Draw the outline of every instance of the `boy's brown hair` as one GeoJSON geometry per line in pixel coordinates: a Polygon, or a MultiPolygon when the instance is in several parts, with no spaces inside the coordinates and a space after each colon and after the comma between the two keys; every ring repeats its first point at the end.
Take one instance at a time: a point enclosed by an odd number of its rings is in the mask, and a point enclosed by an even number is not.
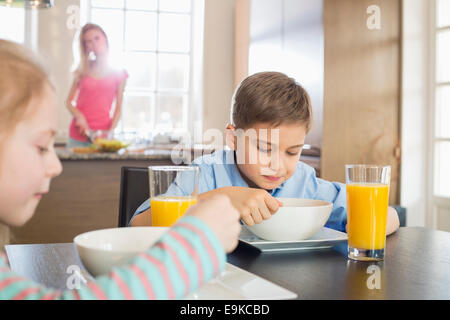
{"type": "Polygon", "coordinates": [[[235,92],[233,99],[231,111],[232,124],[237,128],[246,129],[257,123],[269,123],[274,126],[278,126],[287,123],[299,123],[305,126],[307,133],[310,129],[312,124],[312,109],[309,95],[304,88],[293,79],[280,72],[261,72],[252,75],[243,80],[235,92]]]}

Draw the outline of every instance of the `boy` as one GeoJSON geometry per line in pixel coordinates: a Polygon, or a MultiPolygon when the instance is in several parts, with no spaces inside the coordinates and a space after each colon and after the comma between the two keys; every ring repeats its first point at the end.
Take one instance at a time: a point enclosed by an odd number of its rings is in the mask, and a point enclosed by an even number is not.
{"type": "MultiPolygon", "coordinates": [[[[309,95],[295,80],[277,72],[261,72],[248,77],[238,86],[233,99],[231,114],[232,124],[228,125],[226,130],[227,146],[232,150],[218,150],[214,154],[203,156],[193,161],[200,166],[199,199],[208,198],[215,194],[227,194],[239,212],[242,220],[249,225],[253,225],[271,217],[282,204],[277,198],[285,197],[292,198],[306,198],[323,200],[333,203],[333,210],[325,226],[341,231],[346,231],[346,189],[344,184],[317,179],[313,168],[299,161],[305,138],[312,124],[312,111],[309,95]]],[[[131,225],[148,225],[150,209],[148,200],[136,212],[131,225]]],[[[399,218],[394,208],[388,208],[387,234],[394,232],[399,227],[399,218]]],[[[183,181],[177,181],[172,187],[183,193],[183,181]]]]}

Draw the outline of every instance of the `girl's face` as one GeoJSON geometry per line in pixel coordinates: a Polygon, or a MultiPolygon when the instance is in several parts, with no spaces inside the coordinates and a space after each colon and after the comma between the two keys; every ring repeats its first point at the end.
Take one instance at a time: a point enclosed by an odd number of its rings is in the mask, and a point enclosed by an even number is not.
{"type": "Polygon", "coordinates": [[[106,55],[106,54],[108,50],[107,40],[105,36],[100,30],[96,29],[91,29],[84,34],[83,39],[85,46],[86,54],[93,52],[97,57],[106,55]]]}
{"type": "Polygon", "coordinates": [[[32,216],[42,196],[49,191],[51,179],[61,173],[62,167],[60,162],[55,153],[53,145],[54,137],[57,127],[57,113],[55,97],[53,90],[46,86],[44,94],[40,97],[32,100],[23,120],[16,126],[12,134],[3,141],[0,156],[0,221],[11,226],[20,226],[26,223],[32,216]]]}

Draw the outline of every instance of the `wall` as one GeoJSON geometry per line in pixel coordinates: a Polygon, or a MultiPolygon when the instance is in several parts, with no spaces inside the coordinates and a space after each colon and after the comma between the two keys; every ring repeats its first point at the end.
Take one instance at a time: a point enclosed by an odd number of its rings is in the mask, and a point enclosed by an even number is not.
{"type": "Polygon", "coordinates": [[[52,80],[55,84],[57,97],[59,123],[58,134],[56,138],[57,142],[65,141],[70,123],[71,116],[65,105],[65,101],[71,85],[72,79],[71,69],[73,64],[73,58],[72,45],[75,34],[75,30],[69,30],[67,23],[69,16],[67,12],[68,7],[72,5],[80,5],[80,0],[67,0],[63,1],[55,1],[54,7],[48,10],[40,10],[38,16],[37,50],[43,57],[49,67],[50,67],[52,80]]]}
{"type": "Polygon", "coordinates": [[[204,55],[204,67],[203,77],[204,81],[203,94],[203,129],[216,128],[223,132],[226,125],[229,121],[231,99],[234,91],[234,20],[235,0],[205,0],[205,7],[204,55]]]}
{"type": "Polygon", "coordinates": [[[322,16],[323,12],[323,0],[252,0],[250,8],[250,38],[249,49],[248,74],[264,71],[278,71],[284,73],[293,78],[307,90],[311,98],[314,119],[312,128],[306,138],[305,143],[320,148],[322,137],[323,88],[324,76],[324,40],[322,16]]]}

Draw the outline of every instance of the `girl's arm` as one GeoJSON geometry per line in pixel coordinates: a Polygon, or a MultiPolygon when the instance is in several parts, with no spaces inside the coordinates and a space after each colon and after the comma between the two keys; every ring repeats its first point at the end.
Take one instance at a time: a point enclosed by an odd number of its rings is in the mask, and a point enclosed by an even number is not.
{"type": "Polygon", "coordinates": [[[66,106],[69,111],[74,117],[76,120],[76,124],[81,134],[85,134],[86,130],[90,129],[85,118],[83,114],[76,108],[75,103],[75,99],[78,92],[78,87],[80,78],[80,74],[76,72],[75,77],[75,78],[70,89],[66,102],[66,106]]]}
{"type": "Polygon", "coordinates": [[[113,116],[111,125],[110,130],[114,130],[118,123],[120,119],[122,106],[123,100],[123,95],[126,84],[126,79],[122,81],[118,87],[116,105],[115,111],[113,116]]]}
{"type": "Polygon", "coordinates": [[[109,273],[85,284],[80,281],[80,288],[65,291],[49,289],[37,283],[31,281],[12,272],[0,261],[0,300],[19,299],[67,299],[71,300],[86,299],[178,299],[193,291],[218,274],[224,268],[226,261],[225,251],[218,239],[210,227],[200,219],[192,216],[185,216],[173,227],[149,250],[137,256],[126,265],[115,268],[109,273]]]}
{"type": "Polygon", "coordinates": [[[75,98],[78,92],[79,76],[78,74],[75,74],[75,78],[70,89],[68,96],[66,100],[66,106],[70,113],[74,116],[81,113],[75,106],[75,98]]]}

